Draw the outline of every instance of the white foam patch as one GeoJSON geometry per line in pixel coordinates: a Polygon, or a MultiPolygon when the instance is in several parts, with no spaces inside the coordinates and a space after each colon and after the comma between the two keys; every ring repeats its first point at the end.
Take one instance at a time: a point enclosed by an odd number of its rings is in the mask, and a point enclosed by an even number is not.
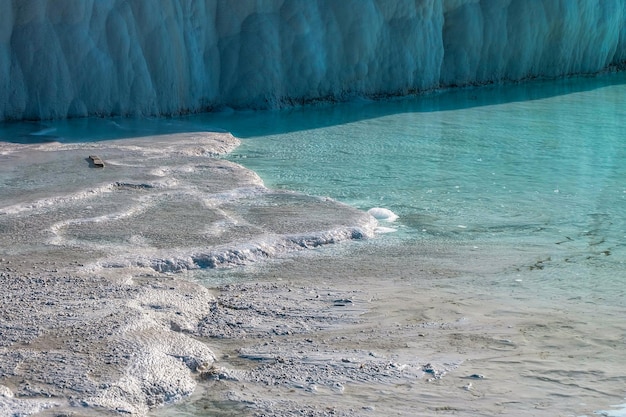
{"type": "Polygon", "coordinates": [[[369,210],[368,209],[368,214],[369,214],[376,219],[384,221],[391,222],[395,221],[398,217],[394,212],[390,210],[385,208],[376,207],[369,210]]]}

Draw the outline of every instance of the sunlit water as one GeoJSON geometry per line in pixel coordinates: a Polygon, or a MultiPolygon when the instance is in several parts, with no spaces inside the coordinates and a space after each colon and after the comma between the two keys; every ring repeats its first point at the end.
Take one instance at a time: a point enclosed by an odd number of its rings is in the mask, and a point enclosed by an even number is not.
{"type": "MultiPolygon", "coordinates": [[[[504,294],[515,289],[518,298],[546,305],[553,303],[559,311],[572,308],[572,320],[584,321],[587,329],[606,320],[617,323],[622,319],[611,315],[623,311],[626,293],[626,74],[614,74],[595,77],[456,90],[419,97],[375,102],[366,101],[272,112],[232,112],[163,120],[90,120],[49,123],[38,126],[25,124],[4,126],[0,136],[28,143],[42,140],[89,141],[158,133],[212,129],[228,130],[244,142],[229,158],[259,173],[268,187],[330,197],[364,210],[376,207],[388,208],[400,217],[393,223],[380,223],[396,232],[379,235],[377,242],[387,248],[402,247],[401,255],[431,247],[464,248],[457,260],[476,293],[504,294]],[[495,267],[484,267],[485,259],[495,267]],[[586,309],[594,313],[584,318],[586,309]]],[[[626,395],[626,357],[622,352],[626,337],[626,327],[614,327],[619,334],[592,336],[608,338],[616,346],[606,358],[620,377],[609,379],[623,388],[610,387],[626,395]]],[[[350,251],[341,250],[336,256],[350,256],[350,251]]],[[[607,398],[607,408],[616,403],[607,398]]],[[[209,275],[206,280],[221,278],[209,275]]]]}
{"type": "MultiPolygon", "coordinates": [[[[381,242],[405,249],[397,253],[411,253],[406,247],[414,247],[416,253],[429,245],[475,249],[476,257],[460,250],[457,261],[472,287],[467,293],[490,293],[499,301],[510,291],[523,305],[538,305],[549,306],[546,318],[536,315],[539,327],[553,311],[568,311],[572,321],[586,324],[567,335],[574,340],[594,339],[626,342],[625,326],[606,324],[621,322],[626,292],[626,75],[613,75],[450,91],[429,96],[380,102],[358,102],[336,106],[278,112],[223,115],[209,122],[233,132],[245,142],[230,158],[259,173],[268,186],[335,198],[364,210],[374,207],[390,208],[400,219],[385,225],[397,231],[380,237],[381,242]]],[[[594,389],[618,385],[617,393],[626,394],[626,358],[620,348],[606,355],[598,353],[598,358],[622,377],[597,382],[594,389]]],[[[545,379],[554,374],[567,375],[585,385],[586,376],[575,377],[578,358],[562,361],[562,368],[546,370],[545,379]]],[[[567,343],[554,328],[554,346],[567,343]]],[[[604,411],[604,415],[623,415],[624,411],[604,411]]]]}
{"type": "Polygon", "coordinates": [[[235,114],[210,121],[245,139],[232,158],[260,174],[268,186],[332,197],[365,210],[384,206],[399,215],[398,221],[385,225],[397,229],[395,240],[420,242],[441,241],[470,243],[478,246],[489,244],[514,250],[527,246],[544,255],[536,269],[549,269],[548,278],[568,274],[567,282],[558,284],[565,291],[582,291],[574,296],[593,294],[619,306],[623,301],[626,278],[626,76],[617,75],[451,91],[425,97],[382,102],[362,102],[316,109],[298,109],[286,112],[235,114]]]}

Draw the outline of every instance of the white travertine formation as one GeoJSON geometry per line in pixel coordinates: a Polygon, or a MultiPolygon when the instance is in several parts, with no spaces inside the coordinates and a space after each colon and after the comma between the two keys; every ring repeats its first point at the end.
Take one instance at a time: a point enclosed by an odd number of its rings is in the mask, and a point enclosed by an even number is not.
{"type": "Polygon", "coordinates": [[[625,0],[234,0],[135,0],[0,0],[0,120],[56,118],[92,115],[155,115],[207,110],[221,106],[263,108],[322,99],[339,99],[352,95],[376,95],[399,94],[447,86],[579,73],[593,73],[626,60],[625,0]]]}

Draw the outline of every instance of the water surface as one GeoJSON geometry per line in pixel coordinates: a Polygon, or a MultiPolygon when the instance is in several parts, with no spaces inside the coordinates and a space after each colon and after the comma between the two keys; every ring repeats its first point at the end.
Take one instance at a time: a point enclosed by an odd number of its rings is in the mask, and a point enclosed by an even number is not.
{"type": "MultiPolygon", "coordinates": [[[[211,286],[228,281],[290,279],[299,282],[351,282],[365,286],[382,283],[392,299],[403,299],[403,303],[386,302],[374,305],[372,314],[382,325],[413,320],[421,304],[437,312],[453,304],[457,312],[441,312],[441,317],[467,319],[472,326],[440,335],[436,342],[422,344],[414,332],[394,334],[417,355],[449,353],[451,339],[457,341],[450,355],[469,366],[439,385],[420,385],[411,391],[389,386],[378,407],[406,415],[412,408],[399,406],[398,399],[407,398],[408,403],[437,405],[444,397],[460,415],[521,413],[539,415],[582,415],[623,403],[626,393],[625,318],[626,285],[626,146],[624,142],[626,113],[626,74],[609,75],[445,91],[425,96],[382,101],[365,101],[270,112],[230,112],[173,119],[141,120],[87,120],[4,126],[0,138],[21,144],[47,141],[82,142],[186,131],[229,130],[244,143],[227,158],[257,172],[268,187],[333,198],[362,210],[384,206],[400,216],[395,222],[380,224],[394,230],[369,241],[333,247],[285,261],[223,271],[206,270],[192,276],[211,286]],[[468,397],[458,386],[471,370],[490,374],[481,395],[468,397]],[[481,336],[509,331],[510,343],[477,343],[481,336]]],[[[204,415],[237,413],[235,406],[202,397],[180,407],[166,410],[169,415],[204,415]]],[[[347,396],[334,396],[331,401],[350,403],[347,396]]],[[[604,415],[620,415],[620,411],[603,411],[604,415]]]]}
{"type": "MultiPolygon", "coordinates": [[[[420,388],[419,393],[389,392],[389,410],[395,410],[392,398],[412,398],[415,404],[438,404],[433,398],[447,397],[460,414],[521,413],[539,415],[584,415],[602,408],[601,415],[620,415],[626,388],[626,359],[621,348],[626,340],[625,312],[626,290],[626,146],[624,142],[626,113],[626,75],[610,75],[446,91],[427,96],[376,102],[365,101],[277,112],[239,113],[195,117],[190,120],[230,130],[244,142],[229,158],[256,171],[269,187],[331,197],[364,210],[383,206],[400,215],[395,223],[384,224],[397,232],[378,236],[375,242],[350,250],[330,249],[325,253],[333,259],[301,260],[301,266],[271,266],[268,271],[212,273],[203,277],[208,283],[231,279],[270,279],[277,276],[308,280],[313,270],[325,278],[378,280],[392,287],[397,280],[412,282],[416,293],[449,294],[448,302],[465,306],[458,312],[481,324],[477,333],[497,328],[492,320],[500,320],[515,330],[512,347],[489,347],[492,357],[479,356],[477,344],[467,343],[467,362],[500,381],[490,392],[502,401],[458,399],[455,390],[420,388]]],[[[404,307],[385,307],[381,317],[409,317],[412,304],[426,302],[415,294],[404,307]]],[[[442,340],[438,351],[447,353],[449,340],[442,340]]],[[[407,331],[407,343],[415,341],[407,331]]]]}

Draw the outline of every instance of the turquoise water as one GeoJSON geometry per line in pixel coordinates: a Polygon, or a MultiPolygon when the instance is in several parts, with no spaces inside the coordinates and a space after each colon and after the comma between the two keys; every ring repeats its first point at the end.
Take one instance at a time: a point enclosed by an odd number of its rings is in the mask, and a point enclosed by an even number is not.
{"type": "Polygon", "coordinates": [[[561,290],[576,288],[609,293],[616,304],[623,302],[626,266],[626,77],[622,74],[447,91],[423,97],[377,102],[362,102],[278,112],[238,113],[205,117],[204,122],[226,129],[243,139],[243,145],[230,158],[259,173],[269,187],[294,190],[309,194],[328,196],[365,210],[384,206],[399,215],[399,220],[389,225],[398,231],[392,239],[427,242],[431,240],[463,243],[499,245],[516,251],[525,246],[542,255],[540,267],[551,266],[554,273],[566,271],[571,276],[561,290]]]}
{"type": "MultiPolygon", "coordinates": [[[[391,210],[400,217],[393,223],[380,223],[397,231],[380,235],[375,244],[386,247],[378,252],[337,252],[347,261],[352,255],[369,266],[376,262],[371,256],[395,258],[377,273],[382,282],[392,277],[409,276],[413,286],[428,293],[449,292],[466,307],[459,309],[480,324],[477,335],[494,325],[488,320],[496,318],[516,330],[514,352],[494,352],[492,357],[473,360],[497,380],[502,393],[485,396],[485,415],[499,414],[496,397],[511,401],[508,415],[584,415],[585,403],[606,404],[605,410],[624,402],[626,366],[623,349],[626,332],[623,324],[626,284],[626,74],[606,75],[446,91],[426,96],[374,102],[368,101],[276,112],[236,113],[194,117],[187,121],[227,129],[244,142],[229,158],[259,173],[268,187],[294,190],[308,194],[328,196],[364,210],[380,206],[391,210]],[[438,284],[425,283],[425,274],[408,270],[415,268],[435,268],[445,278],[438,284]],[[411,264],[409,256],[420,260],[411,264]]],[[[438,395],[454,398],[457,391],[422,387],[414,394],[416,403],[427,403],[438,395]]],[[[365,269],[352,272],[335,265],[337,277],[367,273],[365,269]]],[[[597,414],[624,416],[623,405],[597,414]]],[[[295,276],[294,269],[278,268],[273,276],[295,276]]],[[[468,346],[468,357],[481,358],[480,349],[468,346]]],[[[464,398],[457,403],[463,410],[471,404],[464,398]]],[[[446,353],[451,347],[444,343],[438,350],[446,353]]]]}
{"type": "Polygon", "coordinates": [[[626,88],[623,75],[605,78],[576,79],[547,83],[453,91],[423,98],[383,102],[348,104],[325,108],[231,116],[215,122],[245,141],[232,158],[259,173],[268,186],[335,198],[363,209],[379,206],[390,208],[401,217],[400,226],[411,233],[424,231],[435,234],[450,233],[462,238],[480,238],[486,234],[535,232],[547,229],[556,235],[573,237],[590,231],[606,233],[617,250],[626,233],[622,206],[626,198],[626,147],[624,143],[626,112],[626,88]],[[573,92],[563,93],[568,85],[573,92]]]}

